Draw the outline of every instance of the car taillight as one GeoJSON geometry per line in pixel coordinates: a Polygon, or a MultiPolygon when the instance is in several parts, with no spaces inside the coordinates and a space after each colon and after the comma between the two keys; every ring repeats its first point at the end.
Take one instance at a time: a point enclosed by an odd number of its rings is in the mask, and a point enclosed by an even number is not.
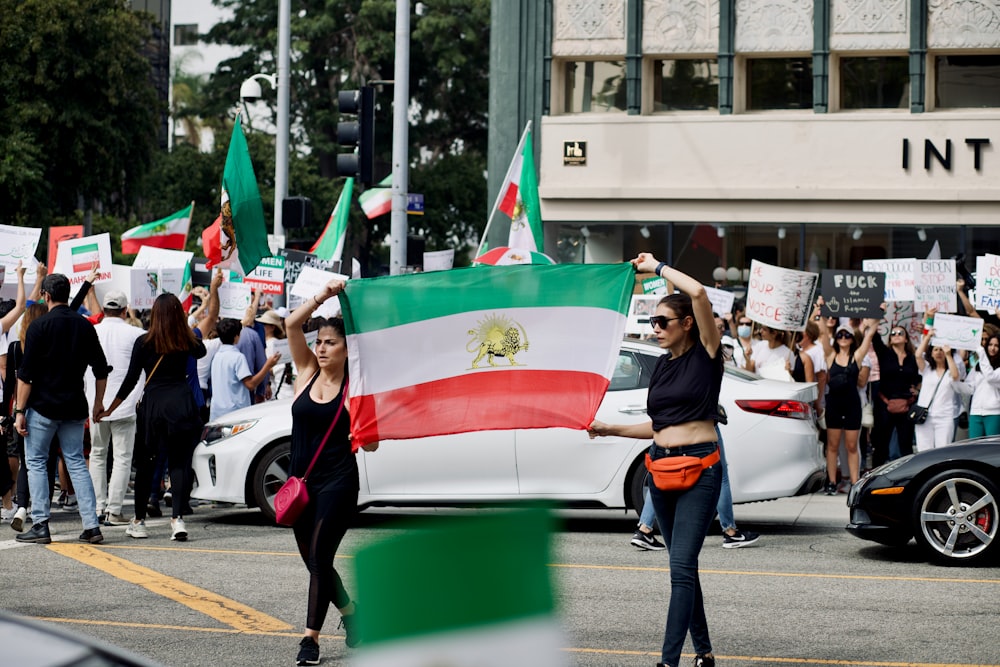
{"type": "Polygon", "coordinates": [[[736,404],[745,411],[760,414],[806,420],[811,419],[813,415],[812,407],[808,403],[791,400],[779,400],[737,400],[736,404]]]}

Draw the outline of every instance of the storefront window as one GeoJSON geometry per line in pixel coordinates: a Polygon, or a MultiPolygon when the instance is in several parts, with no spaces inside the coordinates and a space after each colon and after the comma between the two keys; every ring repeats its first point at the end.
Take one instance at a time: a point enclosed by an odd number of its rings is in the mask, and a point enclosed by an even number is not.
{"type": "Polygon", "coordinates": [[[566,113],[626,111],[626,82],[624,61],[583,61],[564,63],[564,100],[566,113]]]}
{"type": "Polygon", "coordinates": [[[747,82],[747,101],[749,110],[800,109],[813,109],[812,59],[808,57],[791,58],[749,59],[746,64],[747,82]]]}
{"type": "Polygon", "coordinates": [[[842,109],[908,108],[909,102],[908,81],[909,77],[907,56],[898,57],[857,57],[840,59],[840,105],[842,109]]]}
{"type": "Polygon", "coordinates": [[[935,107],[940,108],[967,108],[1000,107],[1000,55],[970,55],[964,56],[947,55],[935,57],[935,107]]]}
{"type": "Polygon", "coordinates": [[[716,59],[665,59],[654,61],[654,111],[695,110],[703,110],[718,109],[718,63],[716,59]]]}

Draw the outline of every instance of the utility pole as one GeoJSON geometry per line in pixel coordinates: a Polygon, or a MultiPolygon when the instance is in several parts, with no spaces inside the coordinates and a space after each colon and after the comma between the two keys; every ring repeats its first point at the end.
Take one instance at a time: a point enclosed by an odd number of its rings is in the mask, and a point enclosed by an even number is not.
{"type": "Polygon", "coordinates": [[[395,41],[394,92],[392,159],[392,184],[390,230],[390,275],[399,275],[406,264],[407,256],[407,237],[408,231],[407,212],[408,164],[408,100],[410,29],[410,0],[396,0],[396,34],[395,41]]]}

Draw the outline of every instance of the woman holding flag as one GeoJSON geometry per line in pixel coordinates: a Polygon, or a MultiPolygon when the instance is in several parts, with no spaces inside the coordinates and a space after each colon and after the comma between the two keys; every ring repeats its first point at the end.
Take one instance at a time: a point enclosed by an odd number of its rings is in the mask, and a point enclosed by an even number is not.
{"type": "Polygon", "coordinates": [[[629,438],[653,438],[648,454],[653,462],[666,457],[685,456],[703,458],[701,475],[692,487],[681,490],[661,490],[647,477],[650,495],[670,559],[671,594],[659,667],[678,667],[682,648],[689,630],[696,653],[694,667],[715,667],[698,572],[698,557],[715,511],[720,492],[722,475],[719,460],[716,426],[723,368],[720,331],[715,326],[712,306],[705,289],[697,280],[669,266],[645,252],[631,261],[637,272],[652,272],[678,288],[682,294],[671,294],[660,301],[650,319],[658,344],[668,352],[659,358],[650,382],[646,408],[651,421],[632,425],[615,425],[594,421],[589,428],[591,437],[610,435],[629,438]]]}
{"type": "MultiPolygon", "coordinates": [[[[318,638],[331,602],[341,613],[347,647],[354,647],[358,641],[354,620],[355,606],[334,566],[336,552],[357,511],[359,488],[359,471],[350,438],[350,418],[347,402],[348,384],[347,343],[343,320],[338,317],[321,320],[314,349],[308,347],[302,327],[321,304],[343,292],[346,283],[336,280],[330,282],[318,293],[294,311],[286,320],[286,330],[293,362],[298,370],[292,407],[293,419],[289,476],[303,477],[311,466],[307,481],[309,502],[293,526],[297,546],[310,574],[306,626],[296,661],[296,665],[314,665],[320,662],[318,638]]],[[[378,449],[378,443],[364,446],[366,451],[378,449]]]]}

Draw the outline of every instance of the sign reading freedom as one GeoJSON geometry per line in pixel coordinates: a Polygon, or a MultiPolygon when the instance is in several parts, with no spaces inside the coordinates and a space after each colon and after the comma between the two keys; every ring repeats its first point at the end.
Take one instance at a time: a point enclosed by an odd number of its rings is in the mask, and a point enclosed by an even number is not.
{"type": "Polygon", "coordinates": [[[824,302],[821,312],[823,316],[867,318],[882,318],[883,314],[880,304],[884,301],[885,287],[885,274],[880,272],[848,271],[826,269],[822,271],[822,291],[824,302]]]}

